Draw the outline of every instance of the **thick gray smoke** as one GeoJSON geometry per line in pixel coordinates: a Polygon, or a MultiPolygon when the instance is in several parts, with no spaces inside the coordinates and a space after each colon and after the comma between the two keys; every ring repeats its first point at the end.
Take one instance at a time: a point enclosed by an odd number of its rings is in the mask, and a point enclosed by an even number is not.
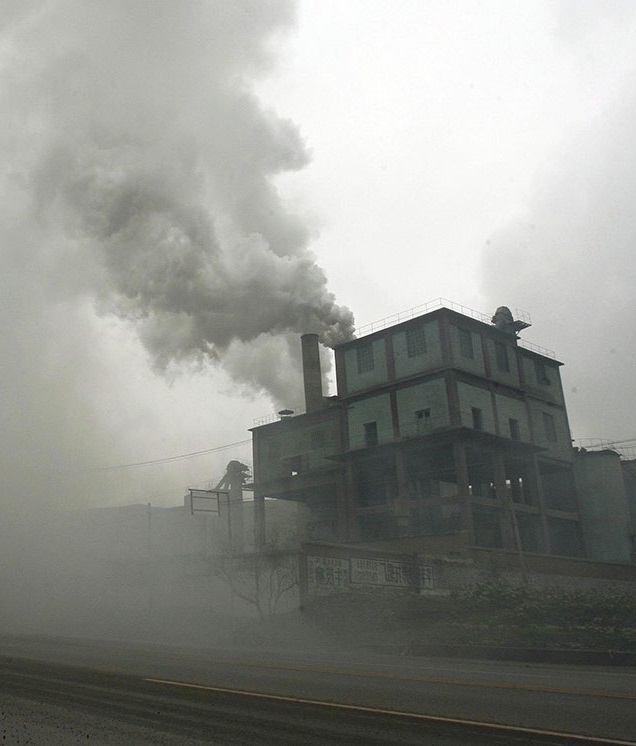
{"type": "MultiPolygon", "coordinates": [[[[254,91],[260,77],[272,72],[280,38],[294,26],[294,6],[284,0],[134,0],[5,0],[0,9],[0,262],[0,324],[4,352],[0,389],[2,501],[13,506],[95,504],[107,496],[90,467],[129,462],[198,448],[172,444],[145,451],[138,438],[166,424],[145,402],[125,411],[141,384],[110,356],[124,330],[132,329],[149,352],[149,365],[172,376],[212,364],[229,372],[238,391],[263,392],[287,406],[301,400],[298,332],[316,331],[327,344],[349,336],[352,326],[351,312],[336,305],[321,271],[307,247],[309,236],[303,219],[292,214],[276,191],[276,176],[307,164],[307,152],[296,126],[262,107],[254,91]]],[[[128,490],[111,479],[106,494],[126,499],[128,490]]],[[[122,360],[138,357],[126,330],[122,360]]],[[[211,418],[211,435],[223,443],[219,416],[211,418]]],[[[166,489],[159,478],[152,489],[166,489]]]]}
{"type": "MultiPolygon", "coordinates": [[[[277,334],[318,331],[326,344],[348,338],[354,325],[351,313],[335,304],[323,273],[307,249],[308,234],[302,222],[287,211],[272,182],[277,174],[305,166],[307,153],[296,126],[263,109],[250,86],[271,66],[276,37],[294,21],[290,2],[241,2],[176,0],[127,2],[120,0],[16,3],[4,14],[1,92],[3,111],[12,113],[2,129],[5,191],[13,193],[14,215],[35,234],[27,261],[46,271],[49,288],[60,295],[95,298],[100,314],[115,314],[134,323],[157,368],[164,369],[176,361],[197,357],[221,362],[232,345],[232,372],[237,378],[278,398],[290,383],[277,334]],[[250,359],[269,357],[267,381],[250,359]]],[[[16,249],[5,241],[4,252],[16,249]]]]}

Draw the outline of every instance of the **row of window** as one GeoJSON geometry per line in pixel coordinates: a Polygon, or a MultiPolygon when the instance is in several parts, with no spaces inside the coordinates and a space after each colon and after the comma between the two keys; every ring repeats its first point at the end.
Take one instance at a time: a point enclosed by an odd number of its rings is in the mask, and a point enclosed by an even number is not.
{"type": "MultiPolygon", "coordinates": [[[[410,358],[422,356],[426,354],[427,350],[426,338],[424,326],[410,326],[405,330],[407,355],[410,358]]],[[[358,374],[362,374],[374,370],[375,366],[373,344],[370,342],[356,347],[357,367],[358,374]]]]}
{"type": "MultiPolygon", "coordinates": [[[[545,437],[548,442],[557,442],[557,434],[556,427],[553,415],[547,413],[543,413],[543,427],[545,437]]],[[[364,434],[364,441],[366,446],[374,446],[378,444],[378,435],[377,422],[374,421],[363,424],[364,434]]],[[[480,431],[484,431],[484,417],[483,410],[476,407],[471,408],[472,422],[473,429],[480,431]]],[[[509,437],[513,440],[521,440],[520,421],[514,418],[508,418],[509,437]]],[[[431,408],[414,411],[416,423],[423,423],[431,419],[431,408]]]]}
{"type": "MultiPolygon", "coordinates": [[[[427,351],[425,329],[422,325],[407,327],[405,331],[407,355],[411,358],[425,355],[427,351]]],[[[357,365],[358,374],[374,371],[375,366],[373,346],[371,342],[356,347],[357,365]]],[[[473,337],[470,331],[462,328],[458,328],[459,335],[460,351],[463,358],[474,359],[474,352],[473,337]]],[[[510,364],[508,346],[502,342],[495,342],[495,358],[498,369],[503,372],[510,372],[510,364]]],[[[538,384],[550,384],[550,380],[546,373],[545,363],[535,360],[535,374],[538,384]]]]}

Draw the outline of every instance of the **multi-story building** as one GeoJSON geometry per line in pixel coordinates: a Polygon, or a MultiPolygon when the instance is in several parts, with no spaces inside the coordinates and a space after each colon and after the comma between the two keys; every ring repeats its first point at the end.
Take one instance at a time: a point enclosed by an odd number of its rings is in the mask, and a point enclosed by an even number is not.
{"type": "Polygon", "coordinates": [[[306,414],[282,413],[279,420],[253,429],[255,496],[258,505],[267,497],[303,502],[309,510],[308,539],[331,542],[380,541],[414,547],[413,551],[427,551],[427,547],[474,546],[577,557],[586,556],[573,473],[573,451],[558,362],[549,352],[521,345],[517,333],[529,324],[514,320],[507,307],[500,308],[492,319],[442,307],[380,328],[334,348],[337,396],[323,397],[317,335],[302,337],[306,414]]]}

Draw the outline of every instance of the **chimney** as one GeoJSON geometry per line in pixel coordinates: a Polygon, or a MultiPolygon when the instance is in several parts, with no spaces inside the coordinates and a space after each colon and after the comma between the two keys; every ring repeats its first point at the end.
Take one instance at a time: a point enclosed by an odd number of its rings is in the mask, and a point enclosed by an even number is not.
{"type": "Polygon", "coordinates": [[[304,389],[306,410],[308,413],[320,410],[323,406],[322,380],[319,349],[319,339],[317,334],[310,333],[301,335],[304,389]]]}

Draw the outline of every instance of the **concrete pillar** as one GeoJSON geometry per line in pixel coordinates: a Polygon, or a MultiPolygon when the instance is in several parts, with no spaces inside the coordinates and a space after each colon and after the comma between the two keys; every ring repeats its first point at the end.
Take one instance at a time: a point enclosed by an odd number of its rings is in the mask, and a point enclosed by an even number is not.
{"type": "Polygon", "coordinates": [[[266,541],[265,508],[264,496],[257,492],[254,492],[254,526],[255,538],[254,538],[256,550],[259,551],[265,547],[266,541]]]}

